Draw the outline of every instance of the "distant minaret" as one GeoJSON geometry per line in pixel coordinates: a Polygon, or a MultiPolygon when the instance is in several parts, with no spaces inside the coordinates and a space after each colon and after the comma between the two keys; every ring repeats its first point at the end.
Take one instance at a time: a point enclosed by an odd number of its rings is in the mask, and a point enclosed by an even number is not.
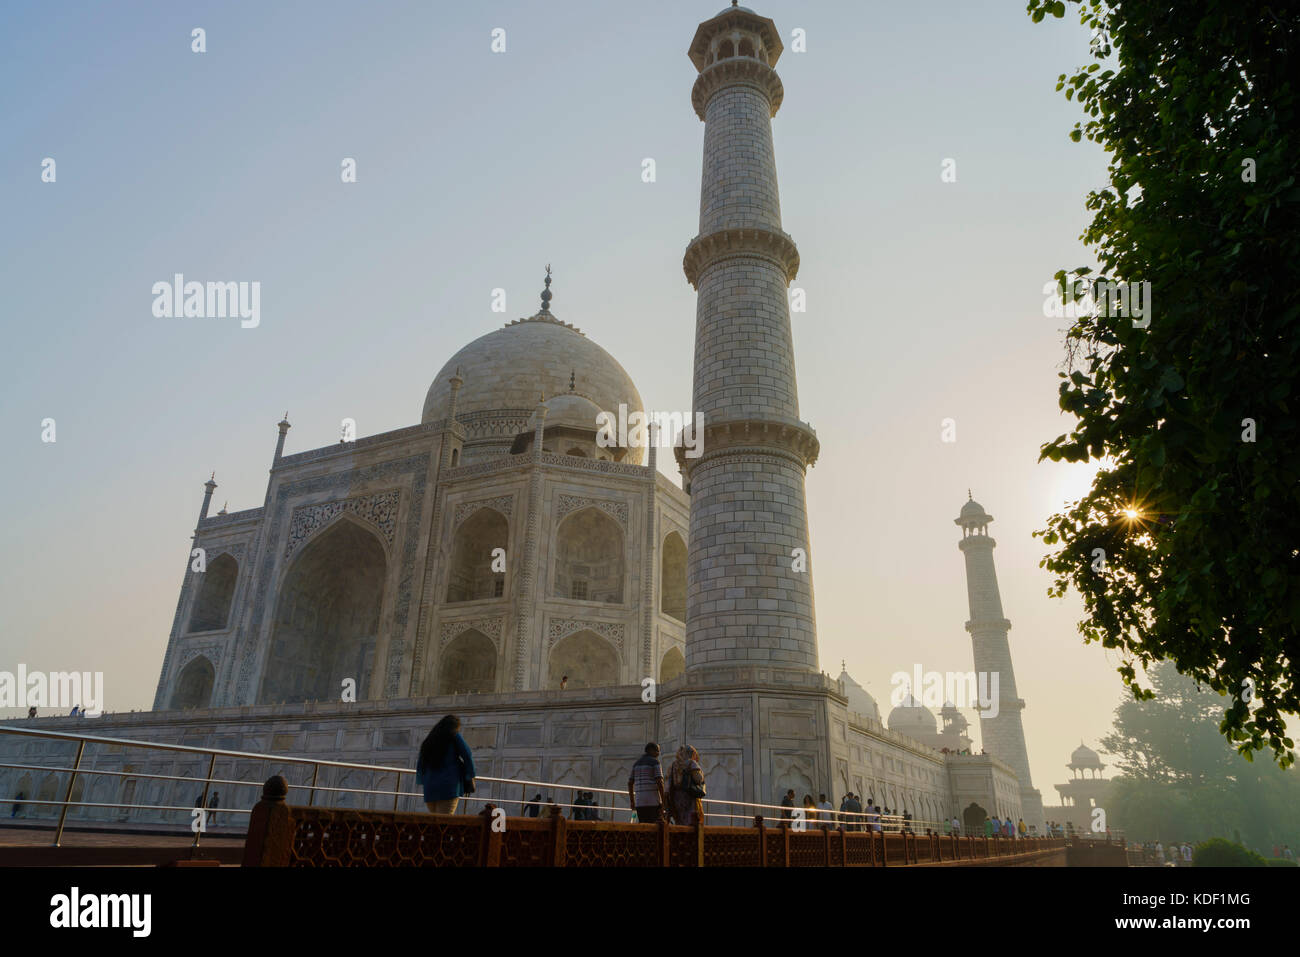
{"type": "Polygon", "coordinates": [[[705,421],[701,456],[689,459],[677,448],[690,500],[686,654],[688,673],[713,666],[776,666],[816,673],[818,666],[805,495],[805,470],[816,458],[819,446],[814,431],[800,420],[787,290],[800,262],[794,241],[782,230],[771,122],[783,100],[783,84],[773,68],[784,47],[772,20],[733,5],[699,26],[687,54],[699,72],[692,91],[692,104],[705,125],[699,232],[686,249],[683,269],[697,292],[693,409],[705,421]]]}
{"type": "Polygon", "coordinates": [[[993,557],[996,542],[988,534],[988,526],[994,519],[968,494],[968,502],[963,505],[955,522],[964,530],[959,547],[965,557],[970,615],[965,627],[972,637],[975,669],[977,673],[997,674],[999,683],[998,714],[994,717],[980,716],[981,742],[984,749],[1010,766],[1020,780],[1022,809],[1026,825],[1036,824],[1041,832],[1044,826],[1041,795],[1032,785],[1021,716],[1025,703],[1017,693],[1008,637],[1011,624],[1003,614],[993,557]]]}

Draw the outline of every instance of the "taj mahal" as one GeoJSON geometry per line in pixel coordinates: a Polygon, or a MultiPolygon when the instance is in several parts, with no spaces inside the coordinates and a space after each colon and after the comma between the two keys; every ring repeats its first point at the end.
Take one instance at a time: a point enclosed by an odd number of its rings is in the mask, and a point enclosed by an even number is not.
{"type": "MultiPolygon", "coordinates": [[[[224,776],[250,784],[230,802],[251,805],[268,773],[298,774],[274,767],[274,754],[409,767],[428,728],[445,713],[456,713],[481,775],[620,789],[647,740],[670,754],[683,742],[698,748],[711,798],[776,804],[788,788],[838,801],[849,791],[924,821],[1019,818],[1043,831],[1043,801],[1031,781],[1022,718],[986,509],[968,496],[956,515],[953,542],[965,564],[974,670],[1000,675],[998,713],[981,719],[979,747],[956,707],[936,714],[909,700],[883,718],[876,701],[847,673],[824,675],[818,651],[805,481],[820,444],[799,408],[787,289],[801,265],[795,240],[782,229],[772,125],[785,96],[776,68],[784,46],[773,21],[735,3],[699,25],[687,51],[696,73],[689,100],[704,126],[699,226],[685,248],[683,272],[697,295],[692,414],[701,416],[698,456],[662,436],[616,446],[600,439],[601,416],[646,409],[625,368],[593,339],[601,330],[563,310],[563,270],[540,272],[537,310],[473,340],[449,358],[427,386],[416,425],[314,449],[291,452],[289,413],[266,436],[270,473],[263,503],[251,509],[211,513],[216,478],[206,482],[151,711],[98,718],[92,734],[253,752],[268,758],[223,761],[224,776]],[[659,456],[675,450],[681,487],[662,474],[659,456]]],[[[121,801],[127,787],[138,804],[190,806],[195,787],[181,782],[89,774],[81,800],[121,801]]],[[[111,751],[86,756],[93,767],[188,777],[207,773],[196,759],[162,752],[132,767],[111,751]]],[[[335,788],[366,787],[366,771],[321,770],[335,788]]],[[[35,741],[3,745],[34,763],[60,745],[35,741]]],[[[0,771],[0,793],[23,791],[17,771],[0,771]]],[[[39,718],[35,725],[59,729],[66,718],[39,718]]],[[[27,795],[45,787],[27,779],[27,795]]]]}

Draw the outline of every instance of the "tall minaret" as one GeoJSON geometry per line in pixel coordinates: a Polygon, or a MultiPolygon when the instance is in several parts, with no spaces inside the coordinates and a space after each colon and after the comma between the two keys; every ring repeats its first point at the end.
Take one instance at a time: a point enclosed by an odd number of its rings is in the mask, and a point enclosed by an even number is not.
{"type": "MultiPolygon", "coordinates": [[[[1010,766],[1020,780],[1022,812],[1027,825],[1036,824],[1041,834],[1045,824],[1040,793],[1032,785],[1021,715],[1025,703],[1017,693],[1008,637],[1011,624],[1003,614],[993,557],[996,542],[988,534],[988,525],[994,520],[968,493],[968,502],[963,505],[955,522],[964,531],[959,547],[965,557],[970,615],[965,627],[972,637],[974,664],[977,674],[998,675],[998,709],[995,717],[980,716],[981,742],[984,749],[1010,766]]],[[[985,687],[984,679],[980,679],[980,688],[985,687]]]]}
{"type": "Polygon", "coordinates": [[[688,246],[684,260],[685,275],[698,292],[693,394],[694,412],[704,414],[703,454],[692,459],[677,451],[691,499],[686,645],[688,673],[716,665],[776,665],[816,673],[818,666],[804,483],[806,467],[815,461],[819,446],[814,431],[799,418],[787,289],[800,263],[794,241],[782,230],[771,124],[783,98],[783,86],[773,67],[784,48],[773,21],[734,4],[698,27],[688,53],[699,74],[691,93],[695,112],[705,124],[699,234],[688,246]]]}

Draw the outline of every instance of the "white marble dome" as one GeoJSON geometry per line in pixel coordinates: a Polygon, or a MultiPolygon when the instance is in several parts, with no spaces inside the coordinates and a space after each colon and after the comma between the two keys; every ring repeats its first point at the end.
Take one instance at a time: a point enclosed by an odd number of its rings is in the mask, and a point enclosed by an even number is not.
{"type": "MultiPolygon", "coordinates": [[[[421,422],[428,423],[445,419],[449,411],[450,379],[459,370],[463,382],[457,398],[457,417],[463,422],[485,414],[516,413],[523,421],[530,419],[539,402],[570,394],[586,399],[596,408],[617,417],[620,404],[627,405],[628,412],[644,410],[641,398],[629,375],[611,355],[576,328],[545,313],[530,318],[514,321],[469,343],[449,359],[436,376],[426,395],[421,422]]],[[[643,448],[630,449],[625,462],[641,464],[646,453],[643,448]]],[[[577,410],[565,407],[564,412],[574,414],[577,410]]],[[[581,409],[585,420],[589,408],[581,409]]]]}
{"type": "Polygon", "coordinates": [[[848,710],[880,722],[880,713],[875,699],[859,684],[850,676],[845,667],[842,667],[842,671],[838,679],[841,685],[841,689],[847,700],[848,710]]]}
{"type": "Polygon", "coordinates": [[[890,730],[910,735],[920,734],[934,734],[938,728],[934,714],[909,695],[896,707],[891,710],[887,720],[887,725],[890,730]]]}

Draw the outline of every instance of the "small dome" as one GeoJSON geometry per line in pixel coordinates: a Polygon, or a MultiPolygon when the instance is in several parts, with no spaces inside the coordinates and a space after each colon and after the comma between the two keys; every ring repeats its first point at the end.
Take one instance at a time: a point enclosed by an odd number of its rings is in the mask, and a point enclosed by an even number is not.
{"type": "Polygon", "coordinates": [[[902,703],[890,712],[887,723],[890,730],[906,734],[935,734],[937,727],[935,715],[909,695],[902,703]]]}
{"type": "Polygon", "coordinates": [[[958,517],[954,519],[954,523],[965,528],[973,528],[985,526],[992,521],[992,516],[987,513],[981,504],[975,501],[968,491],[968,501],[962,505],[958,517]]]}
{"type": "Polygon", "coordinates": [[[848,674],[847,670],[842,665],[842,672],[837,679],[844,691],[849,711],[880,722],[880,715],[878,706],[874,698],[848,674]]]}
{"type": "Polygon", "coordinates": [[[576,393],[563,393],[547,400],[544,404],[547,410],[545,428],[565,427],[595,432],[600,427],[596,419],[602,411],[592,400],[576,393]]]}
{"type": "Polygon", "coordinates": [[[1101,768],[1102,764],[1098,754],[1081,742],[1080,746],[1073,751],[1071,757],[1070,767],[1089,768],[1101,768]]]}

